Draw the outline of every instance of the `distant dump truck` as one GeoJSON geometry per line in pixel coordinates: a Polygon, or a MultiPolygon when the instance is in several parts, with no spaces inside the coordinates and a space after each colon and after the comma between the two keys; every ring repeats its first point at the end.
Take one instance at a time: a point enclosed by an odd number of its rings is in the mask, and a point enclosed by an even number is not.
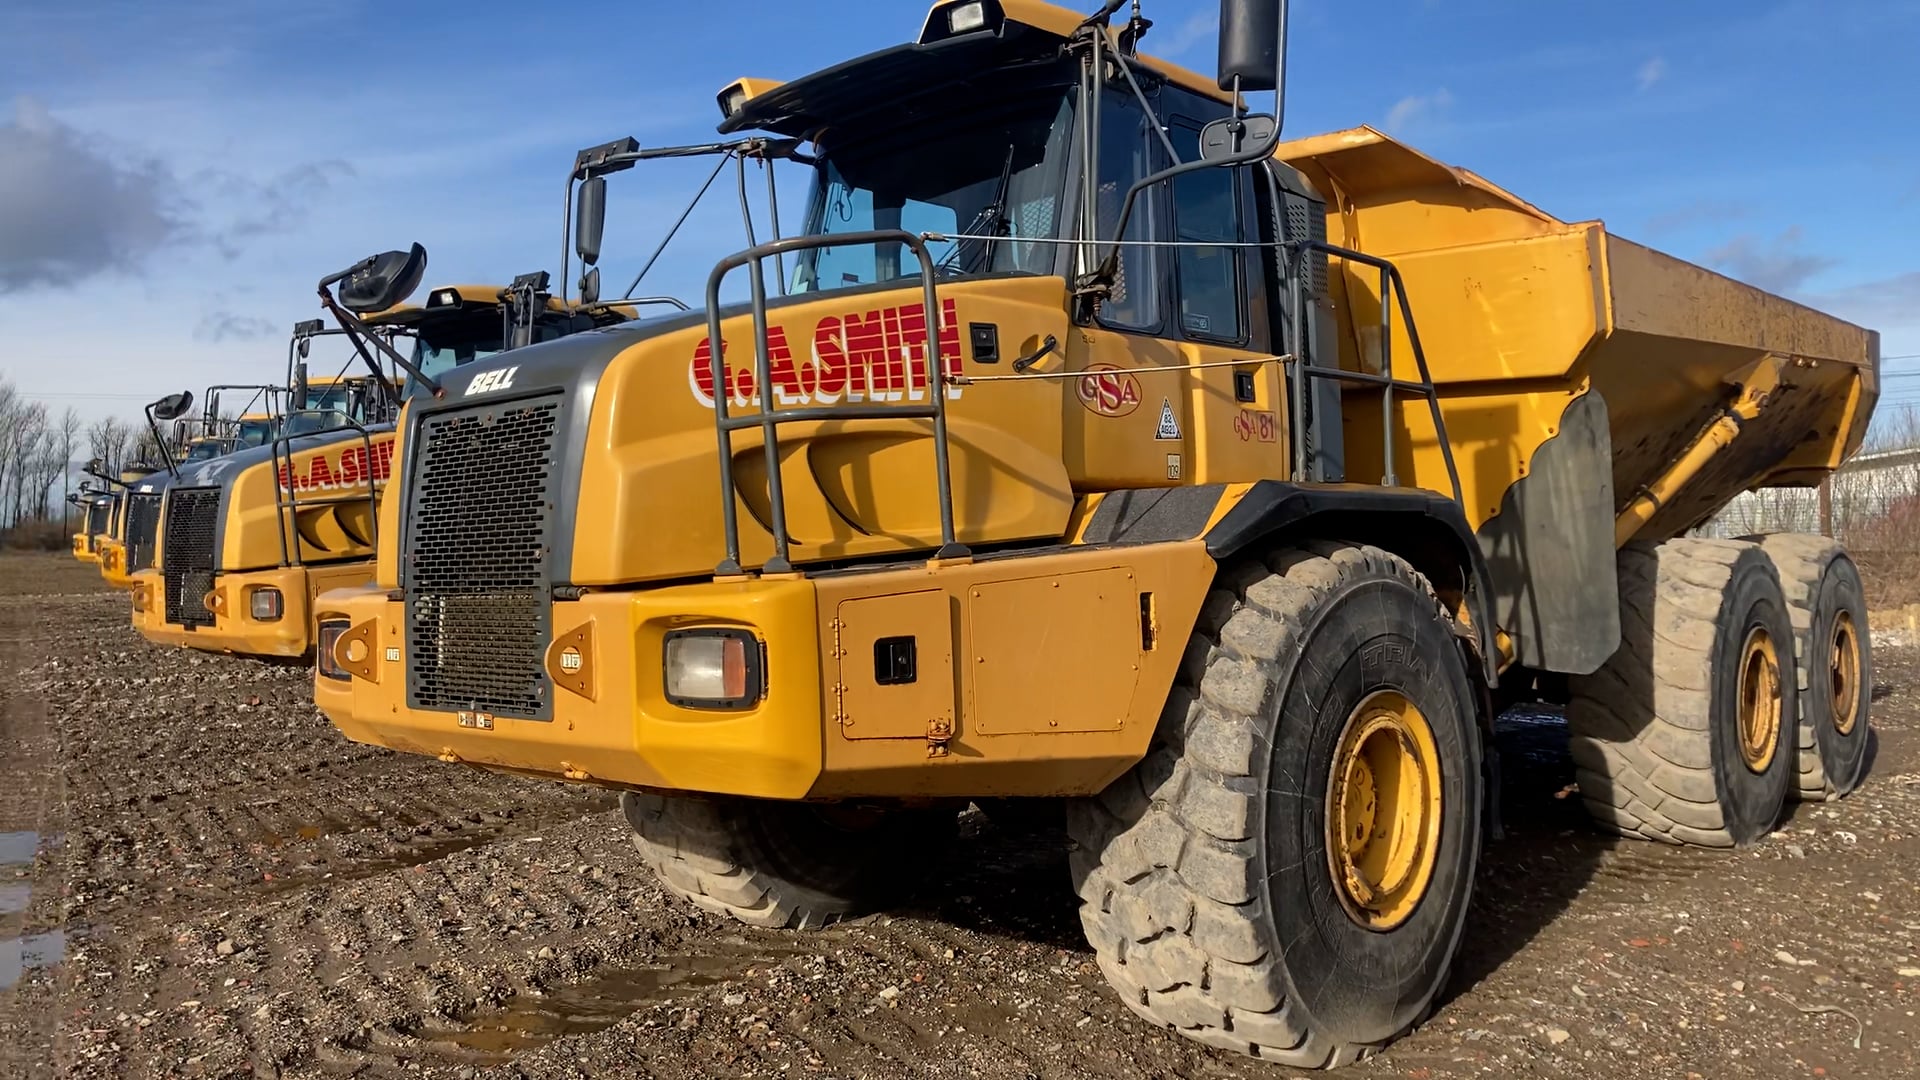
{"type": "Polygon", "coordinates": [[[157,468],[150,463],[130,464],[116,474],[108,474],[89,467],[89,475],[105,484],[112,497],[105,529],[95,540],[96,560],[103,580],[116,589],[131,589],[132,571],[144,565],[150,554],[153,520],[157,515],[158,491],[167,474],[165,467],[157,468]]]}
{"type": "Polygon", "coordinates": [[[743,79],[720,94],[723,144],[649,150],[614,143],[581,156],[579,254],[597,259],[605,173],[649,157],[709,153],[808,166],[815,186],[801,229],[720,261],[701,310],[539,345],[475,366],[441,399],[414,398],[402,422],[372,583],[322,595],[315,700],[349,738],[477,767],[618,788],[641,851],[667,887],[701,907],[762,926],[812,927],[884,902],[948,833],[956,805],[1018,796],[1065,798],[1083,923],[1104,974],[1135,1013],[1208,1044],[1302,1067],[1337,1066],[1397,1038],[1432,1009],[1462,936],[1497,765],[1489,729],[1505,704],[1566,698],[1581,797],[1602,828],[1677,844],[1748,845],[1772,828],[1787,798],[1845,794],[1862,774],[1872,676],[1859,577],[1844,551],[1817,536],[1705,542],[1681,536],[1748,487],[1816,483],[1858,448],[1878,392],[1876,334],[1610,235],[1599,223],[1568,223],[1368,128],[1281,142],[1277,120],[1240,111],[1235,94],[1279,87],[1286,28],[1278,3],[1226,0],[1217,80],[1136,52],[1145,24],[1023,0],[944,0],[915,40],[787,83],[743,79]],[[742,272],[751,299],[722,305],[722,286],[742,272]]]}
{"type": "MultiPolygon", "coordinates": [[[[298,657],[312,652],[315,629],[312,599],[329,588],[365,583],[372,575],[377,508],[389,475],[399,380],[362,374],[305,377],[306,342],[328,331],[316,320],[297,326],[289,365],[296,401],[266,443],[199,462],[185,462],[164,489],[157,516],[158,538],[151,567],[137,572],[131,623],[151,641],[246,655],[298,657]]],[[[470,285],[434,288],[423,306],[393,305],[366,318],[370,331],[412,339],[413,363],[433,372],[506,350],[515,331],[506,319],[508,288],[470,285]]],[[[524,331],[537,340],[597,324],[593,318],[554,311],[541,296],[524,331]]],[[[601,315],[602,322],[625,317],[613,312],[601,315]]]]}
{"type": "Polygon", "coordinates": [[[71,535],[71,551],[76,560],[86,563],[99,563],[98,542],[106,533],[118,496],[113,492],[91,490],[90,483],[84,483],[81,491],[69,494],[67,498],[78,514],[77,530],[71,535]]]}

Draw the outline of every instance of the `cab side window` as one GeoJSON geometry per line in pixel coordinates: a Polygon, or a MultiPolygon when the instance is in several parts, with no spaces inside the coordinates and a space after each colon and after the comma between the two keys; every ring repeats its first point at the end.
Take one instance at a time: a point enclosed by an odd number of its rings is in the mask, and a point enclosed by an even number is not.
{"type": "MultiPolygon", "coordinates": [[[[1175,248],[1180,328],[1186,337],[1237,342],[1245,340],[1243,249],[1223,245],[1243,240],[1242,201],[1238,187],[1243,169],[1203,168],[1172,179],[1173,238],[1182,246],[1175,248]]],[[[1183,162],[1198,159],[1200,124],[1177,118],[1170,126],[1169,135],[1183,162]]]]}
{"type": "MultiPolygon", "coordinates": [[[[1165,166],[1165,154],[1152,127],[1154,119],[1144,112],[1130,92],[1110,90],[1101,102],[1099,160],[1097,164],[1096,206],[1100,240],[1111,240],[1129,187],[1138,179],[1165,166]]],[[[1119,249],[1118,269],[1110,296],[1100,304],[1099,321],[1105,325],[1134,330],[1159,330],[1163,324],[1159,248],[1123,244],[1119,249]]],[[[1139,193],[1123,241],[1154,241],[1162,238],[1159,226],[1165,185],[1158,184],[1139,193]]],[[[1098,251],[1103,258],[1107,249],[1103,246],[1098,251]]]]}

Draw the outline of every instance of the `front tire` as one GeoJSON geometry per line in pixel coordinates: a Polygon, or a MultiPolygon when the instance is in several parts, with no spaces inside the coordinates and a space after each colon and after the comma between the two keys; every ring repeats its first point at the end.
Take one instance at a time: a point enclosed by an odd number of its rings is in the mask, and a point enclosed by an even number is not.
{"type": "Polygon", "coordinates": [[[779,929],[816,928],[879,909],[902,896],[919,878],[929,852],[943,849],[953,833],[956,815],[938,810],[857,808],[736,798],[627,792],[621,795],[621,807],[634,833],[635,846],[665,888],[706,911],[755,926],[779,929]]]}
{"type": "Polygon", "coordinates": [[[1376,548],[1326,544],[1227,569],[1206,604],[1147,758],[1097,798],[1074,801],[1068,815],[1083,925],[1106,977],[1135,1013],[1204,1043],[1303,1068],[1343,1065],[1400,1036],[1425,1016],[1446,979],[1463,930],[1481,838],[1481,749],[1477,697],[1460,640],[1425,579],[1398,557],[1376,548]]]}

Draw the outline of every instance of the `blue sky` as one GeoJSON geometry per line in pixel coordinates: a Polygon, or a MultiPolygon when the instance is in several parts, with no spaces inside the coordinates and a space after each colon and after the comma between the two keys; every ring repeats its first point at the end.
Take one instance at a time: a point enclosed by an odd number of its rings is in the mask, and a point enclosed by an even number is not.
{"type": "MultiPolygon", "coordinates": [[[[576,149],[627,134],[651,145],[711,138],[717,89],[740,74],[787,78],[915,35],[927,5],[911,2],[512,5],[293,4],[14,0],[0,7],[0,366],[21,389],[93,416],[215,381],[279,379],[290,324],[314,316],[313,281],[365,254],[419,240],[431,251],[429,282],[499,280],[530,269],[558,270],[562,183],[576,149]]],[[[1604,219],[1614,231],[1881,329],[1888,356],[1920,352],[1920,2],[1587,3],[1295,0],[1287,126],[1294,136],[1370,122],[1446,161],[1472,169],[1564,219],[1604,219]]],[[[655,163],[614,179],[604,266],[614,292],[623,287],[709,166],[655,163]]],[[[714,257],[742,246],[730,192],[719,189],[645,286],[694,298],[714,257]]],[[[1146,49],[1208,70],[1219,8],[1213,0],[1145,0],[1155,24],[1146,49]]],[[[1918,377],[1890,380],[1887,401],[1920,403],[1918,377]]],[[[1920,357],[1887,367],[1920,373],[1920,357]]]]}

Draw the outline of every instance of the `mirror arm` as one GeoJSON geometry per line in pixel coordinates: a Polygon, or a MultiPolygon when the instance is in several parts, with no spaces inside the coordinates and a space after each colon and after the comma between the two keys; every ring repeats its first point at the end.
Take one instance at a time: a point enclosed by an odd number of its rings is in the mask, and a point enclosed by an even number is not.
{"type": "Polygon", "coordinates": [[[323,307],[331,313],[365,360],[397,406],[399,402],[398,391],[367,352],[362,339],[370,339],[379,350],[421,385],[426,387],[436,399],[444,397],[444,388],[403,356],[355,315],[339,305],[328,288],[323,285],[319,292],[323,307]]]}
{"type": "Polygon", "coordinates": [[[343,270],[322,278],[317,286],[323,295],[327,295],[331,286],[361,271],[372,267],[379,256],[370,256],[343,270]]]}
{"type": "Polygon", "coordinates": [[[178,481],[179,475],[174,460],[174,455],[167,447],[154,415],[153,405],[149,404],[143,409],[148,426],[163,457],[172,480],[178,481]]]}

